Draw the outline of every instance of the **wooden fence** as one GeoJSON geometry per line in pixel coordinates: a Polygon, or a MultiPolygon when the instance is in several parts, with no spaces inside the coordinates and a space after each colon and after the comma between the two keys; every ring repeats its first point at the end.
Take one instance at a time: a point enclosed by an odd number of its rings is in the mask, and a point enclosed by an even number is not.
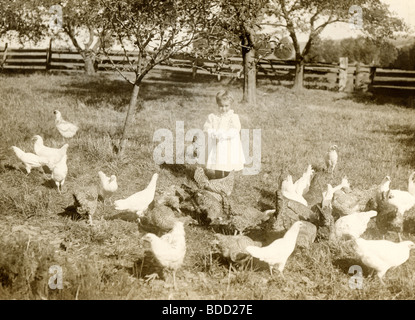
{"type": "MultiPolygon", "coordinates": [[[[242,67],[242,59],[238,57],[231,57],[225,60],[214,59],[210,60],[204,59],[193,59],[183,55],[175,57],[156,67],[146,76],[147,81],[161,79],[173,81],[196,81],[216,77],[220,82],[223,78],[232,81],[243,78],[242,67]]],[[[6,47],[0,49],[0,71],[8,71],[31,70],[54,72],[58,71],[73,72],[84,72],[84,62],[82,56],[75,51],[54,49],[51,47],[43,49],[11,49],[6,47]]],[[[309,63],[305,64],[304,79],[304,87],[332,90],[350,91],[365,90],[372,85],[373,75],[371,79],[371,67],[358,64],[347,64],[347,58],[345,64],[309,63]]],[[[295,61],[278,60],[272,56],[268,56],[258,61],[257,68],[257,81],[264,81],[269,83],[289,86],[293,83],[295,67],[295,61]]],[[[111,60],[122,69],[127,70],[129,63],[121,52],[111,52],[110,59],[105,56],[99,56],[97,63],[97,72],[114,72],[115,70],[111,60]]],[[[128,54],[131,63],[136,62],[138,55],[135,51],[128,54]]],[[[376,73],[380,72],[379,68],[376,73]]]]}

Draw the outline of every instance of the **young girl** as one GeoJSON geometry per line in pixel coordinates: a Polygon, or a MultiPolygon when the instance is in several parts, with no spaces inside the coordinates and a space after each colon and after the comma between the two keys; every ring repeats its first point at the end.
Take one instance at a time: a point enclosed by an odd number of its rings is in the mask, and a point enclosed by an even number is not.
{"type": "Polygon", "coordinates": [[[230,108],[234,100],[232,95],[229,91],[222,90],[216,94],[216,101],[218,105],[218,114],[210,113],[204,125],[204,130],[208,135],[208,156],[206,168],[215,171],[215,178],[222,178],[228,175],[231,170],[239,171],[244,169],[245,159],[240,138],[240,132],[241,126],[239,116],[230,108]]]}

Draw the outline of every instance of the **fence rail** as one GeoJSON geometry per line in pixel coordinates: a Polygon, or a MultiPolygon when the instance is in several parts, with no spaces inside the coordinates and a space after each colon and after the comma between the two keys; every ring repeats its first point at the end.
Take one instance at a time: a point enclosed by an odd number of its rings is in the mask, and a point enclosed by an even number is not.
{"type": "MultiPolygon", "coordinates": [[[[355,91],[359,90],[363,91],[370,90],[375,92],[385,90],[403,90],[407,93],[413,94],[415,87],[415,71],[391,70],[384,69],[358,64],[348,64],[346,59],[346,65],[322,63],[306,63],[304,70],[304,83],[306,87],[333,90],[355,91]]],[[[0,48],[0,70],[21,70],[83,72],[85,63],[82,55],[77,52],[66,49],[52,49],[52,45],[44,49],[16,49],[6,47],[0,48]]],[[[162,64],[158,65],[149,73],[148,78],[157,79],[161,78],[168,79],[197,81],[200,77],[213,76],[219,80],[223,78],[238,79],[243,77],[242,59],[238,57],[230,57],[226,60],[214,59],[194,59],[181,55],[170,59],[162,64]]],[[[295,71],[295,61],[273,59],[268,57],[257,61],[257,79],[289,85],[293,82],[295,71]]],[[[119,68],[125,71],[129,69],[131,64],[137,63],[139,53],[135,51],[128,52],[128,61],[122,52],[111,51],[109,57],[102,55],[97,58],[96,65],[98,72],[114,72],[115,68],[111,61],[119,68]]]]}

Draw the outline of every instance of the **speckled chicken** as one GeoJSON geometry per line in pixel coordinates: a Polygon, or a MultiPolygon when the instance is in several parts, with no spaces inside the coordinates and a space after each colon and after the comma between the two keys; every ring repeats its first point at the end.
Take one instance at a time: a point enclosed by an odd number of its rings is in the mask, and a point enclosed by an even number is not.
{"type": "Polygon", "coordinates": [[[202,190],[197,188],[193,188],[184,184],[183,183],[182,187],[188,195],[181,206],[181,210],[185,213],[188,214],[198,221],[203,225],[214,224],[223,220],[228,216],[224,213],[224,209],[228,211],[228,202],[226,198],[216,193],[206,190],[202,190]]]}
{"type": "Polygon", "coordinates": [[[172,209],[166,205],[155,202],[154,206],[150,209],[145,212],[142,216],[138,218],[138,222],[139,226],[148,232],[151,232],[159,236],[169,231],[173,228],[176,221],[178,221],[172,209]]]}
{"type": "Polygon", "coordinates": [[[81,188],[74,191],[73,195],[77,212],[83,216],[87,216],[89,220],[90,225],[93,225],[93,220],[92,218],[95,213],[97,208],[98,192],[97,188],[94,186],[89,186],[91,187],[81,188]]]}
{"type": "Polygon", "coordinates": [[[308,221],[318,226],[319,218],[319,214],[314,212],[309,208],[298,202],[287,198],[283,196],[281,190],[277,190],[275,194],[275,201],[276,211],[266,223],[265,228],[266,231],[272,231],[278,233],[282,233],[287,231],[295,222],[299,220],[303,220],[308,221]]]}
{"type": "Polygon", "coordinates": [[[94,225],[93,224],[92,218],[95,213],[97,208],[98,192],[97,187],[95,185],[87,187],[81,187],[74,191],[72,195],[73,195],[74,203],[66,208],[65,209],[65,213],[70,215],[74,218],[88,218],[90,225],[94,225]]]}
{"type": "Polygon", "coordinates": [[[219,250],[223,257],[227,259],[231,263],[239,263],[241,264],[245,262],[251,257],[249,253],[246,249],[247,246],[255,246],[260,247],[262,246],[261,242],[255,241],[247,236],[243,235],[225,235],[217,233],[214,235],[216,239],[212,241],[212,245],[219,250]]]}
{"type": "Polygon", "coordinates": [[[332,175],[334,174],[334,171],[337,165],[338,159],[338,155],[337,151],[338,149],[337,145],[332,145],[329,149],[324,158],[326,166],[328,172],[332,175]]]}
{"type": "Polygon", "coordinates": [[[156,197],[155,196],[155,200],[158,204],[162,204],[167,206],[174,210],[175,210],[179,213],[182,213],[180,207],[181,203],[184,199],[184,190],[183,190],[179,187],[175,185],[170,185],[166,190],[162,191],[160,195],[156,197]]]}
{"type": "Polygon", "coordinates": [[[201,189],[203,189],[228,196],[230,196],[233,190],[234,184],[234,178],[235,174],[232,170],[226,177],[219,179],[213,179],[209,180],[209,179],[204,172],[203,168],[197,167],[195,170],[194,179],[197,185],[201,189]]]}
{"type": "Polygon", "coordinates": [[[264,222],[270,218],[270,215],[259,210],[253,207],[241,204],[233,200],[229,200],[229,213],[227,219],[222,224],[226,225],[229,232],[237,232],[241,234],[248,231],[257,230],[262,228],[264,222]]]}
{"type": "Polygon", "coordinates": [[[192,188],[184,185],[183,186],[190,195],[181,207],[183,211],[190,214],[195,219],[199,221],[202,225],[218,226],[230,233],[240,232],[241,233],[248,229],[259,227],[260,224],[269,218],[268,215],[255,208],[241,204],[223,195],[209,191],[192,188]]]}

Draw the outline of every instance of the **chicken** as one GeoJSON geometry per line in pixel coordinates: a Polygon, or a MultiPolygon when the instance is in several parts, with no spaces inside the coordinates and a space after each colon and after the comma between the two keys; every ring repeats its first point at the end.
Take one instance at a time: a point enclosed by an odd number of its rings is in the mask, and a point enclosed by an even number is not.
{"type": "Polygon", "coordinates": [[[377,211],[371,210],[372,211],[360,212],[356,212],[339,218],[334,224],[334,228],[333,233],[334,237],[339,239],[345,237],[359,238],[366,230],[369,222],[371,218],[377,216],[377,211]]]}
{"type": "Polygon", "coordinates": [[[49,167],[51,170],[54,165],[60,161],[63,155],[67,154],[67,150],[69,146],[68,144],[64,144],[60,149],[48,147],[44,145],[43,139],[40,135],[36,135],[32,138],[35,140],[34,146],[34,150],[37,155],[45,158],[48,159],[49,163],[49,167]]]}
{"type": "Polygon", "coordinates": [[[390,187],[391,179],[389,176],[385,176],[385,178],[384,178],[379,186],[379,192],[381,193],[389,191],[390,187]]]}
{"type": "Polygon", "coordinates": [[[255,246],[260,247],[262,246],[261,242],[255,241],[247,236],[243,235],[226,235],[215,233],[215,239],[211,243],[214,247],[218,249],[224,258],[228,259],[230,263],[242,263],[246,261],[251,257],[249,253],[246,249],[247,246],[255,246]]]}
{"type": "Polygon", "coordinates": [[[55,183],[58,189],[58,192],[61,193],[62,191],[62,187],[65,181],[68,172],[67,161],[67,156],[65,153],[60,160],[60,161],[55,164],[53,164],[51,170],[52,170],[52,174],[51,176],[55,183]]]}
{"type": "Polygon", "coordinates": [[[171,185],[164,191],[161,194],[156,200],[158,204],[162,204],[169,207],[174,210],[175,210],[180,213],[182,213],[180,207],[180,201],[185,199],[181,196],[181,192],[185,192],[179,188],[181,187],[179,187],[175,185],[171,185]]]}
{"type": "Polygon", "coordinates": [[[11,147],[16,155],[19,159],[25,166],[25,167],[27,174],[30,174],[32,168],[36,168],[41,167],[44,165],[48,165],[49,163],[48,159],[44,158],[32,153],[27,153],[25,152],[21,149],[15,146],[11,147]]]}
{"type": "Polygon", "coordinates": [[[122,199],[114,201],[115,209],[118,210],[124,210],[136,213],[138,217],[142,216],[144,212],[153,201],[154,199],[158,174],[154,173],[149,184],[145,189],[134,194],[125,199],[122,199]]]}
{"type": "Polygon", "coordinates": [[[307,169],[303,174],[294,184],[295,189],[296,193],[302,196],[308,192],[311,182],[312,176],[314,172],[311,165],[308,165],[307,169]]]}
{"type": "Polygon", "coordinates": [[[344,188],[345,189],[349,189],[350,187],[347,177],[344,177],[341,182],[340,184],[333,188],[331,184],[327,184],[327,191],[323,192],[322,208],[323,207],[328,207],[332,208],[332,201],[335,193],[338,192],[344,188]]]}
{"type": "Polygon", "coordinates": [[[398,211],[398,213],[402,215],[407,211],[412,208],[415,204],[415,198],[412,194],[407,191],[393,189],[389,191],[388,196],[387,198],[389,203],[397,207],[398,211]]]}
{"type": "Polygon", "coordinates": [[[299,202],[307,207],[308,205],[307,201],[303,198],[303,196],[297,193],[291,175],[289,175],[282,181],[281,186],[281,191],[283,196],[289,199],[299,202]]]}
{"type": "Polygon", "coordinates": [[[323,192],[322,195],[322,203],[321,201],[322,208],[328,208],[332,209],[332,202],[334,194],[334,189],[331,184],[328,184],[327,187],[327,191],[323,192]]]}
{"type": "Polygon", "coordinates": [[[272,276],[272,269],[276,266],[278,266],[278,269],[282,275],[287,260],[294,250],[296,245],[297,237],[299,233],[300,229],[303,225],[303,221],[296,221],[291,227],[285,234],[283,237],[274,241],[269,245],[261,248],[256,246],[247,246],[246,249],[252,256],[257,258],[262,261],[266,262],[269,266],[270,272],[272,276]]]}
{"type": "Polygon", "coordinates": [[[161,265],[164,269],[172,270],[173,276],[174,288],[177,289],[176,282],[176,271],[180,268],[183,263],[186,251],[185,231],[183,222],[177,221],[174,225],[173,229],[168,233],[160,237],[152,233],[148,233],[141,238],[145,241],[150,242],[151,250],[157,260],[161,265]]]}
{"type": "Polygon", "coordinates": [[[118,189],[117,179],[115,175],[111,175],[109,178],[104,172],[100,171],[98,173],[100,180],[100,191],[102,196],[104,200],[104,204],[105,204],[105,200],[112,197],[112,196],[118,189]]]}
{"type": "Polygon", "coordinates": [[[79,128],[78,126],[63,119],[61,114],[58,110],[54,110],[55,118],[55,125],[61,135],[65,138],[71,138],[75,135],[79,128]]]}
{"type": "Polygon", "coordinates": [[[327,170],[329,172],[333,175],[334,173],[334,171],[338,161],[338,157],[337,150],[338,149],[337,145],[332,145],[329,149],[324,158],[327,170]]]}
{"type": "MultiPolygon", "coordinates": [[[[415,205],[415,197],[408,191],[390,189],[390,184],[391,180],[389,176],[386,176],[380,185],[377,190],[375,202],[375,206],[378,212],[378,216],[376,220],[378,228],[383,232],[394,231],[398,232],[398,237],[401,238],[401,234],[403,231],[403,225],[405,221],[406,212],[413,208],[415,205]]],[[[410,189],[409,182],[408,180],[408,189],[410,189]]],[[[412,179],[412,175],[408,178],[412,179]]]]}
{"type": "Polygon", "coordinates": [[[233,190],[234,184],[234,180],[235,172],[231,171],[226,177],[219,179],[213,179],[209,180],[205,174],[203,168],[197,167],[194,174],[194,178],[199,188],[203,189],[228,196],[230,196],[233,190]]]}
{"type": "Polygon", "coordinates": [[[175,215],[172,209],[166,205],[155,202],[154,207],[148,210],[140,217],[138,219],[139,226],[146,230],[150,232],[154,233],[158,235],[170,231],[174,226],[174,224],[177,220],[175,215]]]}
{"type": "Polygon", "coordinates": [[[363,264],[375,270],[382,284],[384,284],[382,279],[388,270],[391,268],[397,267],[407,261],[410,255],[410,250],[415,248],[415,244],[411,241],[405,241],[397,243],[386,240],[366,240],[362,238],[354,239],[356,252],[360,258],[363,264]]]}
{"type": "Polygon", "coordinates": [[[98,192],[95,186],[85,188],[81,188],[77,190],[73,193],[74,202],[74,206],[78,214],[82,216],[88,216],[90,225],[94,225],[93,224],[92,218],[95,213],[97,208],[98,192]]]}
{"type": "Polygon", "coordinates": [[[408,192],[415,197],[415,171],[413,171],[409,177],[408,182],[408,192]]]}

